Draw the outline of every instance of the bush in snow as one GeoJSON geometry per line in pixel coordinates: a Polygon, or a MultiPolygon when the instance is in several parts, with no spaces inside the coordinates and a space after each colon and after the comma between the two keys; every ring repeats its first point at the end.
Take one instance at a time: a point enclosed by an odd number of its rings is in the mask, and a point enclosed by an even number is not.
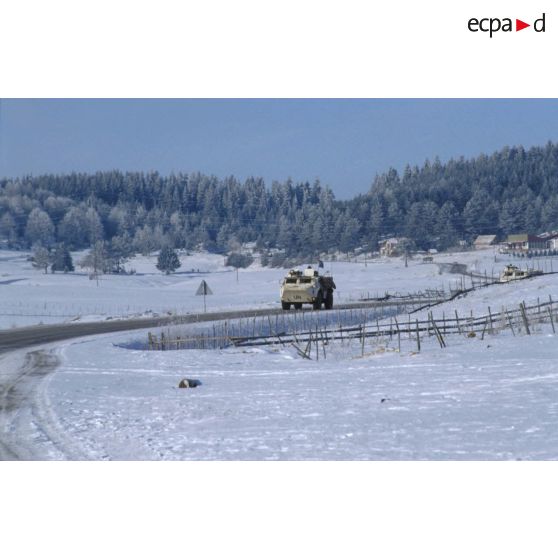
{"type": "Polygon", "coordinates": [[[50,251],[46,248],[42,246],[37,246],[33,252],[32,263],[33,267],[39,269],[43,269],[45,274],[48,272],[48,268],[51,262],[51,255],[50,251]]]}
{"type": "Polygon", "coordinates": [[[225,265],[230,266],[237,268],[247,268],[252,264],[254,260],[252,256],[247,254],[232,253],[227,257],[225,265]]]}

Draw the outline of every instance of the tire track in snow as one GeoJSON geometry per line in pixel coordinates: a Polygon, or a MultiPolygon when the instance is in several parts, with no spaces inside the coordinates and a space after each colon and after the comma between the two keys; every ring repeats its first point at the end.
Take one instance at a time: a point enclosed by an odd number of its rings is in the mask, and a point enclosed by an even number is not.
{"type": "Polygon", "coordinates": [[[66,460],[81,460],[94,459],[83,448],[77,439],[66,434],[65,430],[59,420],[53,409],[48,393],[48,387],[53,375],[49,374],[40,384],[31,403],[31,411],[34,427],[48,440],[48,444],[59,454],[58,458],[66,460]]]}
{"type": "Polygon", "coordinates": [[[41,437],[41,450],[46,444],[55,450],[58,458],[64,458],[68,456],[66,444],[61,447],[59,434],[47,425],[55,422],[49,415],[50,411],[45,410],[48,406],[38,404],[36,398],[42,387],[43,383],[59,364],[59,359],[52,351],[36,350],[26,354],[22,364],[15,374],[9,375],[0,384],[0,460],[30,460],[43,458],[42,451],[39,456],[31,446],[29,439],[31,435],[41,437]],[[31,416],[31,425],[28,423],[31,416]]]}

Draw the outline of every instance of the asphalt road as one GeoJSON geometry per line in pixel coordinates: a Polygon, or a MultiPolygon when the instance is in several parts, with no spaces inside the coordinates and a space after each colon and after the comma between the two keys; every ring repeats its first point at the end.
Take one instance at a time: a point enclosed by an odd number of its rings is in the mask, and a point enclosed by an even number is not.
{"type": "Polygon", "coordinates": [[[276,313],[276,310],[257,310],[220,312],[200,314],[191,314],[179,316],[163,316],[152,318],[144,318],[77,323],[54,324],[26,327],[0,331],[0,354],[8,351],[84,336],[131,330],[137,329],[152,328],[168,325],[210,321],[276,313]]]}
{"type": "MultiPolygon", "coordinates": [[[[139,329],[150,328],[176,324],[182,324],[249,317],[280,314],[285,312],[281,309],[265,309],[258,309],[240,310],[191,314],[176,316],[162,316],[151,318],[143,318],[116,320],[110,320],[97,322],[70,323],[42,325],[6,330],[0,330],[0,354],[13,350],[84,336],[139,329]]],[[[402,306],[401,301],[381,301],[350,303],[336,306],[333,310],[396,306],[402,306]]]]}

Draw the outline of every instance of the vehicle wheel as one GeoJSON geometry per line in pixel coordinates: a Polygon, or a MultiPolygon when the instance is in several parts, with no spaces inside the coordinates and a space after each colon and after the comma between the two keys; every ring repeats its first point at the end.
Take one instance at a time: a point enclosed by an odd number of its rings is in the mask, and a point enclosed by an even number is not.
{"type": "Polygon", "coordinates": [[[331,290],[330,289],[327,293],[324,306],[325,306],[325,309],[331,309],[333,306],[333,291],[331,290]]]}
{"type": "Polygon", "coordinates": [[[285,310],[290,310],[291,304],[287,302],[282,302],[282,309],[285,310]]]}
{"type": "Polygon", "coordinates": [[[323,298],[322,291],[320,290],[317,295],[316,299],[313,304],[313,308],[314,310],[318,310],[321,309],[323,298]]]}
{"type": "Polygon", "coordinates": [[[302,309],[302,303],[294,303],[294,307],[297,311],[298,310],[302,309]]]}

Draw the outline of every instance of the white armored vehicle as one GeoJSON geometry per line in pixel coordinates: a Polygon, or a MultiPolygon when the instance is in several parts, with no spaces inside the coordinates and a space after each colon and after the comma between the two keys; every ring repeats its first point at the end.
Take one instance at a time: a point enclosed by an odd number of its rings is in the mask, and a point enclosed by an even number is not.
{"type": "Polygon", "coordinates": [[[499,279],[500,282],[503,283],[515,280],[526,279],[526,278],[538,275],[542,275],[542,271],[532,269],[528,269],[524,270],[510,264],[511,265],[507,265],[501,273],[499,279]]]}
{"type": "Polygon", "coordinates": [[[322,276],[310,266],[303,271],[295,270],[290,270],[286,277],[283,279],[280,290],[281,302],[283,310],[289,310],[293,304],[295,309],[301,309],[303,304],[311,304],[315,310],[322,308],[322,303],[327,310],[333,308],[333,291],[336,286],[331,276],[322,276]]]}

